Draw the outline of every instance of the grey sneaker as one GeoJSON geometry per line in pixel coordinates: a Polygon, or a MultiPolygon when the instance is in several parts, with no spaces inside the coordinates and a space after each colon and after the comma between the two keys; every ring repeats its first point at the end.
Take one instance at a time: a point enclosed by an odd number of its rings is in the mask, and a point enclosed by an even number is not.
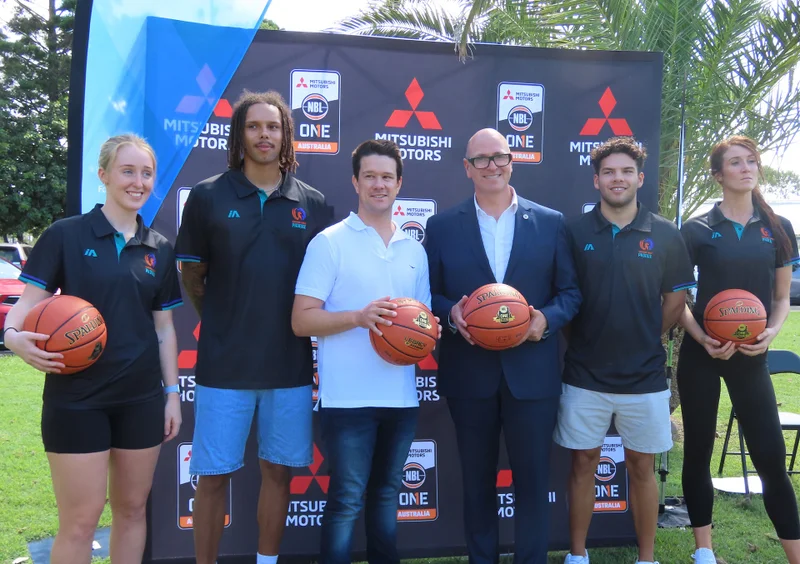
{"type": "Polygon", "coordinates": [[[717,561],[714,554],[712,550],[707,548],[698,548],[692,556],[695,564],[716,564],[717,561]]]}

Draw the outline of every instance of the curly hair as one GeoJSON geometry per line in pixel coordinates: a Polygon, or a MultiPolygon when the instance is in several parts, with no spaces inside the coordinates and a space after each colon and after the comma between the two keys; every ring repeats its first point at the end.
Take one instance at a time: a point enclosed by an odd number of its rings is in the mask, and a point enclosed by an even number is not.
{"type": "Polygon", "coordinates": [[[610,155],[619,153],[628,155],[636,162],[637,172],[641,172],[645,161],[647,157],[646,149],[642,146],[632,137],[625,136],[623,137],[613,137],[593,149],[590,155],[592,165],[596,174],[599,174],[602,161],[610,155]]]}
{"type": "Polygon", "coordinates": [[[247,113],[250,107],[257,104],[267,104],[276,107],[281,115],[282,137],[282,143],[279,156],[279,167],[282,172],[294,172],[298,165],[295,155],[294,142],[294,125],[290,109],[281,94],[272,90],[265,92],[252,92],[245,90],[237,101],[234,106],[228,140],[228,168],[242,170],[244,161],[244,130],[247,113]]]}

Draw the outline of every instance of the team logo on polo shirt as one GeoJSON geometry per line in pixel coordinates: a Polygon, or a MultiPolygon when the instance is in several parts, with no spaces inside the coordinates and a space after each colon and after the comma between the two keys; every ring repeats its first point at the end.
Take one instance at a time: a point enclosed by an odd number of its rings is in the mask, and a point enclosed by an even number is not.
{"type": "Polygon", "coordinates": [[[501,305],[496,315],[493,319],[496,323],[506,324],[510,322],[515,320],[515,316],[512,315],[507,305],[501,305]]]}
{"type": "Polygon", "coordinates": [[[401,490],[399,494],[397,516],[397,521],[434,521],[438,515],[438,480],[436,467],[437,455],[436,451],[437,445],[433,440],[415,440],[410,447],[407,459],[403,469],[401,490]]]}
{"type": "Polygon", "coordinates": [[[761,230],[762,242],[767,242],[765,243],[773,244],[774,241],[771,230],[766,227],[762,227],[761,230]]]}
{"type": "Polygon", "coordinates": [[[512,152],[513,162],[523,164],[537,164],[542,161],[543,139],[543,122],[544,88],[542,84],[507,82],[498,84],[496,128],[506,139],[512,152]]]}
{"type": "Polygon", "coordinates": [[[293,228],[302,229],[307,229],[306,221],[307,215],[306,211],[302,207],[292,208],[292,219],[293,217],[292,226],[293,228]]]}
{"type": "Polygon", "coordinates": [[[648,259],[652,259],[652,256],[654,247],[654,243],[651,238],[646,238],[639,241],[639,250],[637,256],[640,258],[648,259]]]}
{"type": "Polygon", "coordinates": [[[146,273],[152,276],[155,276],[156,257],[153,253],[149,253],[144,256],[145,270],[146,273]]]}

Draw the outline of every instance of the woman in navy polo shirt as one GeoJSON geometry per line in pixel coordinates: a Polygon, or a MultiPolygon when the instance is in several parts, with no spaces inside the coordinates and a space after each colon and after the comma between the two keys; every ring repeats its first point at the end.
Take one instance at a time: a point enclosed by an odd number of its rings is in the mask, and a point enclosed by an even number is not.
{"type": "Polygon", "coordinates": [[[7,315],[4,332],[6,346],[33,367],[47,373],[43,392],[42,437],[50,466],[60,525],[50,556],[53,562],[90,562],[94,533],[108,494],[112,512],[111,557],[114,562],[141,562],[146,536],[145,508],[161,443],[177,435],[181,423],[176,338],[170,309],[182,304],[172,247],[164,237],[146,227],[138,214],[153,189],[156,165],[154,151],[143,139],[129,134],[111,138],[101,146],[98,175],[106,189],[106,202],[86,214],[57,221],[40,236],[20,277],[27,285],[20,300],[7,315]],[[106,321],[108,336],[105,350],[94,366],[73,375],[60,375],[62,354],[42,352],[34,343],[50,336],[20,330],[31,307],[54,294],[60,288],[63,294],[81,297],[96,306],[106,321]]]}
{"type": "Polygon", "coordinates": [[[800,523],[794,491],[786,471],[785,445],[779,422],[775,396],[767,364],[766,351],[780,330],[789,313],[789,293],[792,267],[799,262],[797,245],[791,223],[773,212],[757,186],[762,171],[760,156],[754,140],[736,135],[716,145],[710,159],[712,175],[722,188],[723,199],[707,213],[686,222],[682,230],[693,264],[698,267],[698,294],[693,312],[686,308],[680,320],[687,333],[682,344],[677,375],[685,436],[683,474],[683,489],[696,541],[695,564],[711,564],[715,562],[711,541],[713,490],[709,468],[715,436],[720,387],[720,378],[724,380],[747,443],[752,461],[762,481],[765,507],[791,564],[800,564],[800,523]],[[703,312],[710,299],[720,291],[733,288],[746,290],[756,295],[765,306],[768,318],[767,327],[752,345],[721,344],[705,334],[702,323],[703,312]]]}

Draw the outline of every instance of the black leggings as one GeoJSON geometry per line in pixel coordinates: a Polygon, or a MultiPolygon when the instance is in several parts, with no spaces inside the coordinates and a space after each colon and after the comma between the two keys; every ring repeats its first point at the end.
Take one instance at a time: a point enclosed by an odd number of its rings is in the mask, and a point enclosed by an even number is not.
{"type": "Polygon", "coordinates": [[[691,522],[695,528],[710,525],[712,520],[713,494],[710,466],[715,437],[720,391],[720,377],[724,380],[743,433],[751,459],[763,484],[763,497],[766,510],[779,538],[785,540],[800,540],[800,520],[794,491],[786,470],[786,448],[779,420],[775,395],[765,356],[750,357],[737,353],[728,361],[711,358],[703,347],[687,334],[681,347],[677,375],[685,437],[682,486],[691,522]]]}

